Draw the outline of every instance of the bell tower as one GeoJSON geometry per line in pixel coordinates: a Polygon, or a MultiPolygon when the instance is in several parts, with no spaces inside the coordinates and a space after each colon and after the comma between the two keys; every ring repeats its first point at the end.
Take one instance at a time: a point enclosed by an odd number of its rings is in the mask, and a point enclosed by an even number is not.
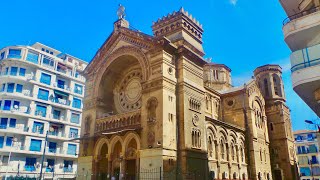
{"type": "Polygon", "coordinates": [[[294,149],[294,139],[291,127],[290,111],[285,102],[286,101],[282,77],[282,68],[277,65],[265,65],[259,67],[255,69],[254,74],[257,84],[263,95],[265,99],[266,103],[266,112],[268,127],[268,132],[270,140],[270,156],[273,176],[276,180],[289,179],[293,180],[298,179],[296,156],[294,149]]]}

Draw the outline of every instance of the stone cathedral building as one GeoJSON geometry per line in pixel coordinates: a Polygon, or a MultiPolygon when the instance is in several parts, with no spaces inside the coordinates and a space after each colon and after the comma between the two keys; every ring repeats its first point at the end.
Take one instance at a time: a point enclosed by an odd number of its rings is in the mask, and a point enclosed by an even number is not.
{"type": "Polygon", "coordinates": [[[256,68],[252,79],[240,87],[232,87],[231,82],[231,69],[223,64],[208,63],[204,57],[203,43],[202,39],[203,29],[201,24],[182,8],[178,12],[174,12],[154,22],[152,26],[153,36],[129,28],[129,22],[124,19],[124,8],[120,7],[118,14],[119,18],[114,24],[114,30],[98,51],[85,71],[86,80],[86,92],[84,106],[80,151],[78,163],[78,174],[91,174],[91,179],[107,179],[113,176],[120,179],[144,179],[144,176],[151,176],[155,179],[253,179],[285,179],[289,180],[296,179],[296,161],[289,109],[286,105],[280,65],[267,65],[256,68]]]}

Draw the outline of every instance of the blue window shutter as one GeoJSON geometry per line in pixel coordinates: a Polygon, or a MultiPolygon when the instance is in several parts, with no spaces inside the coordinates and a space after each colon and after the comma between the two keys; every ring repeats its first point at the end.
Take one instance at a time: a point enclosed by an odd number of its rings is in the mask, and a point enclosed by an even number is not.
{"type": "Polygon", "coordinates": [[[79,85],[80,84],[75,84],[74,93],[81,94],[83,93],[83,86],[79,85]]]}
{"type": "Polygon", "coordinates": [[[46,113],[47,107],[39,105],[36,106],[36,111],[37,115],[41,114],[42,117],[46,117],[46,113]]]}
{"type": "Polygon", "coordinates": [[[15,76],[17,75],[18,67],[11,67],[11,70],[10,75],[15,76]]]}
{"type": "Polygon", "coordinates": [[[11,118],[9,123],[9,127],[14,128],[16,127],[16,119],[12,118],[11,118]]]}
{"type": "Polygon", "coordinates": [[[73,144],[68,144],[68,149],[67,154],[72,155],[76,155],[76,153],[77,145],[73,144]]]}
{"type": "Polygon", "coordinates": [[[37,53],[35,53],[28,51],[28,53],[26,59],[26,60],[35,64],[38,64],[38,57],[39,57],[37,53]]]}
{"type": "Polygon", "coordinates": [[[12,93],[13,93],[14,89],[14,85],[16,84],[12,83],[8,83],[7,92],[12,93]]]}
{"type": "Polygon", "coordinates": [[[72,138],[76,138],[78,135],[78,129],[70,128],[69,137],[72,138]]]}
{"type": "Polygon", "coordinates": [[[15,58],[20,59],[21,57],[21,50],[19,49],[9,49],[8,59],[9,58],[15,58]]]}
{"type": "Polygon", "coordinates": [[[0,125],[0,129],[6,129],[7,128],[8,118],[1,118],[0,125]]]}
{"type": "Polygon", "coordinates": [[[38,99],[47,100],[48,100],[49,95],[49,91],[48,90],[40,89],[39,88],[38,95],[38,99]]]}
{"type": "Polygon", "coordinates": [[[71,118],[71,122],[74,123],[79,123],[80,115],[78,114],[72,113],[71,118]]]}
{"type": "Polygon", "coordinates": [[[0,148],[3,148],[4,138],[3,136],[0,136],[0,148]]]}
{"type": "Polygon", "coordinates": [[[5,74],[6,75],[8,75],[9,69],[9,67],[6,67],[5,74]]]}
{"type": "Polygon", "coordinates": [[[7,137],[6,142],[6,146],[12,146],[12,143],[13,137],[7,137]]]}
{"type": "Polygon", "coordinates": [[[45,84],[50,85],[51,83],[51,76],[47,74],[43,73],[41,75],[40,82],[45,84]]]}
{"type": "Polygon", "coordinates": [[[74,98],[73,101],[73,107],[75,108],[79,108],[80,110],[81,106],[81,100],[80,99],[74,98]]]}
{"type": "Polygon", "coordinates": [[[5,100],[4,105],[3,111],[4,110],[10,110],[11,108],[11,100],[5,100]]]}
{"type": "Polygon", "coordinates": [[[26,69],[24,68],[20,68],[19,75],[20,76],[25,76],[26,69]]]}
{"type": "Polygon", "coordinates": [[[34,133],[38,133],[43,134],[44,124],[44,123],[34,121],[33,126],[32,132],[34,133]]]}
{"type": "Polygon", "coordinates": [[[16,92],[21,93],[22,93],[23,87],[23,85],[19,84],[17,84],[16,87],[16,92]]]}
{"type": "Polygon", "coordinates": [[[41,146],[42,140],[39,140],[31,139],[30,150],[31,151],[36,151],[40,152],[41,150],[41,146]]]}

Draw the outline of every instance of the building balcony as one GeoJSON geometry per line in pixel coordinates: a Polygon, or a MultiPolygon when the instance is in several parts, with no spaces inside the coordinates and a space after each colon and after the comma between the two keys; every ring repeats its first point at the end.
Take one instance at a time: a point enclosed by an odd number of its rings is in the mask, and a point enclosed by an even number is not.
{"type": "Polygon", "coordinates": [[[285,39],[285,41],[291,50],[294,51],[315,45],[320,43],[320,38],[318,38],[320,34],[320,7],[314,7],[298,13],[288,17],[283,21],[283,31],[285,39]]]}
{"type": "Polygon", "coordinates": [[[116,130],[120,130],[122,131],[126,129],[140,129],[141,127],[141,119],[140,110],[136,111],[126,113],[110,116],[98,119],[97,118],[95,129],[96,129],[96,133],[105,133],[110,132],[116,130]]]}
{"type": "Polygon", "coordinates": [[[49,54],[45,54],[39,50],[30,47],[16,46],[12,46],[14,47],[9,47],[2,49],[0,53],[5,52],[4,58],[0,59],[1,61],[8,60],[14,60],[21,61],[30,65],[35,66],[39,68],[43,68],[48,69],[48,70],[66,77],[80,82],[83,83],[85,82],[85,78],[81,75],[78,73],[85,69],[85,64],[84,66],[82,62],[80,67],[75,64],[77,63],[72,63],[68,62],[58,57],[49,54]],[[58,63],[61,64],[61,62],[65,66],[69,68],[70,69],[64,70],[60,69],[62,68],[57,68],[58,63]],[[53,60],[54,64],[47,64],[42,60],[46,58],[52,60],[53,60]]]}
{"type": "Polygon", "coordinates": [[[291,62],[291,69],[292,73],[291,75],[293,87],[294,90],[306,103],[319,117],[320,115],[320,70],[320,44],[315,45],[311,47],[296,51],[292,53],[290,58],[291,62]]]}

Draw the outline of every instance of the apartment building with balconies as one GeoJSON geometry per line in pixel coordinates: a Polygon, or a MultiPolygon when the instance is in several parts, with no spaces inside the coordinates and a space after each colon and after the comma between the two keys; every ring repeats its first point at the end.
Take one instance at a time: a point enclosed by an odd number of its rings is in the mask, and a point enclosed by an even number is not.
{"type": "Polygon", "coordinates": [[[303,180],[320,180],[320,154],[319,149],[320,137],[318,132],[317,131],[307,130],[301,130],[294,132],[295,142],[297,155],[298,159],[298,163],[300,174],[300,179],[303,180]]]}
{"type": "Polygon", "coordinates": [[[71,178],[75,176],[77,167],[77,161],[79,144],[76,140],[80,134],[82,107],[82,100],[84,96],[84,86],[85,80],[81,73],[85,68],[87,63],[79,59],[39,43],[29,46],[12,46],[6,47],[0,50],[0,175],[3,176],[7,170],[9,175],[29,175],[32,177],[39,173],[41,168],[41,160],[44,148],[46,148],[46,155],[44,161],[43,172],[45,172],[45,177],[60,177],[71,178]],[[12,152],[10,161],[8,164],[9,152],[12,152]],[[47,144],[45,147],[45,139],[47,132],[47,144]]]}
{"type": "Polygon", "coordinates": [[[320,0],[280,0],[280,2],[288,16],[283,22],[283,28],[284,38],[292,53],[290,57],[291,63],[291,77],[294,91],[301,97],[316,114],[320,117],[320,45],[320,0]]]}

